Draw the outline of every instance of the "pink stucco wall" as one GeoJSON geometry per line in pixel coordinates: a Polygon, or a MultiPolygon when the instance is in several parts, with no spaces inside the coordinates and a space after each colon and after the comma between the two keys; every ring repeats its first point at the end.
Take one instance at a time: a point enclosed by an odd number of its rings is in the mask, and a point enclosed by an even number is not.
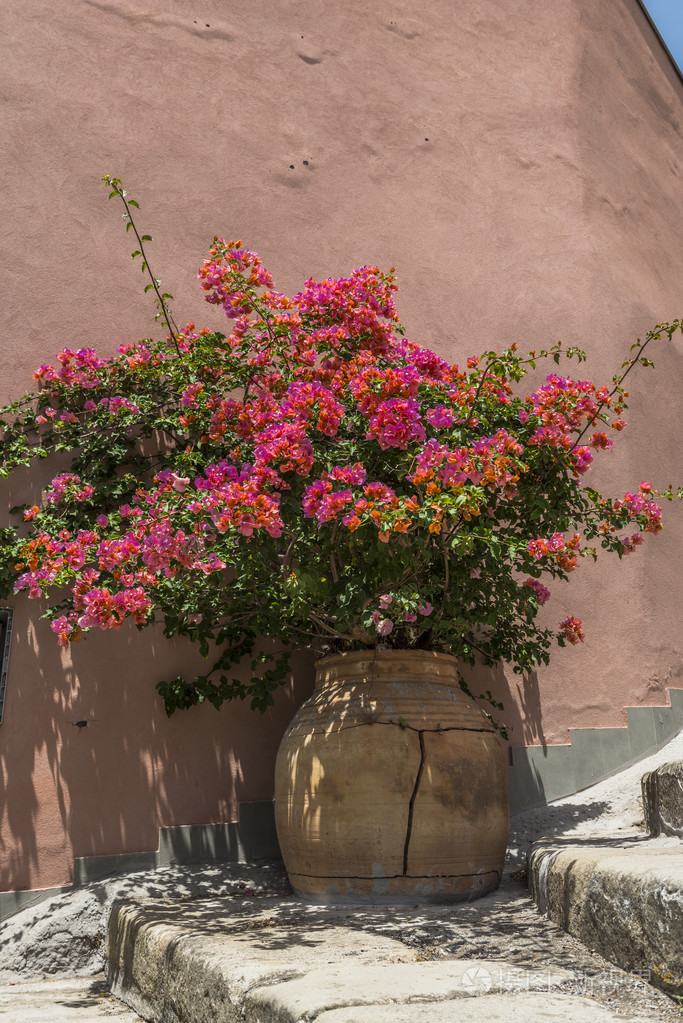
{"type": "MultiPolygon", "coordinates": [[[[452,360],[513,340],[532,348],[558,340],[588,349],[586,376],[609,380],[628,344],[654,322],[683,314],[681,85],[635,0],[394,0],[203,2],[200,9],[179,0],[5,0],[0,15],[3,50],[3,253],[2,398],[16,397],[30,385],[32,370],[64,346],[94,345],[104,351],[153,331],[153,307],[143,295],[119,215],[98,180],[105,171],[120,176],[142,205],[141,223],[156,239],[151,253],[180,319],[220,326],[220,314],[204,305],[193,276],[214,234],[242,238],[261,253],[282,289],[294,289],[309,275],[339,274],[365,262],[398,267],[402,289],[398,304],[409,334],[452,360]]],[[[152,687],[194,655],[147,633],[95,637],[69,655],[60,653],[28,604],[18,601],[5,718],[0,731],[0,891],[69,883],[73,856],[154,849],[159,826],[234,819],[237,801],[270,798],[275,747],[286,722],[311,680],[307,672],[264,721],[240,705],[217,714],[210,706],[167,720],[152,687]],[[81,731],[68,722],[92,719],[81,731]]],[[[503,697],[514,743],[566,742],[570,727],[622,725],[625,705],[666,703],[666,686],[681,685],[681,508],[670,508],[665,532],[620,566],[583,566],[570,586],[557,591],[547,609],[551,625],[571,611],[584,620],[588,637],[583,647],[558,652],[553,667],[522,684],[499,673],[476,680],[503,697]]],[[[683,478],[678,426],[683,380],[683,347],[678,339],[634,383],[630,427],[594,476],[621,494],[644,478],[660,484],[683,478]]]]}

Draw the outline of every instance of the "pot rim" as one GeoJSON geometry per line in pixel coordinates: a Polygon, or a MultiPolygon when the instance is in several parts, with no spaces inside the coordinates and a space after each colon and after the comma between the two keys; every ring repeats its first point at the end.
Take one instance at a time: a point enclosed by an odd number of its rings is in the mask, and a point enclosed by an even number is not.
{"type": "Polygon", "coordinates": [[[364,658],[388,660],[397,657],[409,657],[417,660],[434,659],[440,659],[454,664],[458,664],[458,658],[453,655],[436,651],[413,649],[390,649],[382,650],[375,648],[367,648],[366,650],[346,651],[328,655],[318,659],[313,663],[317,671],[321,666],[339,661],[352,660],[364,658]]]}

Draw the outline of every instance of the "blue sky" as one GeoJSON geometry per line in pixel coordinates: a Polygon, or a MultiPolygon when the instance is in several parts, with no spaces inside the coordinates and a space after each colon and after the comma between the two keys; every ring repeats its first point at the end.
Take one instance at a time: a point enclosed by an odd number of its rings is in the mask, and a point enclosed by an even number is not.
{"type": "Polygon", "coordinates": [[[680,68],[683,69],[683,0],[643,0],[644,4],[657,27],[659,32],[680,68]]]}

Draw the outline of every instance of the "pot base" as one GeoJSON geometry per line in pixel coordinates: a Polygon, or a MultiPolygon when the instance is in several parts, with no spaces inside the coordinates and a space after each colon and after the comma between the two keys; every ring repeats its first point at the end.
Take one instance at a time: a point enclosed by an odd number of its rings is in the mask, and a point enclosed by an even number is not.
{"type": "Polygon", "coordinates": [[[296,896],[307,902],[317,904],[351,904],[400,905],[420,903],[444,904],[470,901],[494,891],[500,883],[500,877],[497,871],[457,877],[424,876],[386,877],[378,870],[375,876],[367,878],[349,877],[313,877],[294,874],[288,875],[296,896]]]}

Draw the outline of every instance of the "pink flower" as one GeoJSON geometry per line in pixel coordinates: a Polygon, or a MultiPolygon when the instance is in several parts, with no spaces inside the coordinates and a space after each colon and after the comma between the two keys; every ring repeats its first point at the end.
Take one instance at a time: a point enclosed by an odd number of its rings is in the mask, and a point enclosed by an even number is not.
{"type": "Polygon", "coordinates": [[[536,592],[539,605],[543,605],[547,602],[551,595],[549,590],[538,580],[533,578],[529,578],[522,584],[531,588],[536,592]]]}
{"type": "Polygon", "coordinates": [[[570,644],[575,645],[579,642],[584,642],[585,636],[583,632],[581,620],[571,615],[559,624],[562,630],[565,638],[570,644]]]}
{"type": "Polygon", "coordinates": [[[635,494],[627,493],[622,501],[617,501],[613,504],[616,511],[626,507],[632,519],[640,515],[646,517],[646,523],[643,528],[646,533],[656,533],[662,529],[661,514],[661,507],[654,502],[646,500],[642,493],[648,493],[647,489],[643,492],[641,483],[641,493],[635,494]]]}
{"type": "Polygon", "coordinates": [[[389,594],[384,594],[380,596],[379,601],[380,608],[384,610],[388,609],[392,602],[394,598],[389,594]]]}
{"type": "Polygon", "coordinates": [[[394,626],[393,621],[389,618],[386,618],[378,622],[376,626],[376,630],[378,634],[384,637],[388,636],[393,630],[394,626]]]}
{"type": "Polygon", "coordinates": [[[574,467],[576,473],[583,474],[589,467],[593,459],[593,456],[590,450],[586,447],[581,446],[574,449],[572,453],[574,458],[574,467]]]}
{"type": "Polygon", "coordinates": [[[427,412],[426,417],[432,426],[438,429],[447,428],[451,427],[455,419],[455,415],[453,410],[444,405],[440,405],[435,408],[427,412]]]}
{"type": "Polygon", "coordinates": [[[181,477],[174,473],[172,475],[172,489],[180,494],[185,492],[190,481],[189,477],[181,477]]]}
{"type": "Polygon", "coordinates": [[[418,605],[418,610],[419,614],[425,617],[430,616],[434,609],[431,603],[427,602],[427,603],[418,605]]]}
{"type": "Polygon", "coordinates": [[[609,439],[604,431],[594,432],[590,442],[590,446],[597,449],[608,449],[612,446],[613,442],[609,439]]]}
{"type": "Polygon", "coordinates": [[[366,472],[361,462],[352,464],[354,465],[343,467],[335,466],[327,475],[328,479],[344,482],[348,484],[352,484],[361,485],[365,483],[366,477],[366,472]]]}
{"type": "Polygon", "coordinates": [[[624,555],[632,553],[637,546],[641,545],[644,541],[642,534],[638,533],[623,539],[622,541],[624,549],[624,555]]]}
{"type": "Polygon", "coordinates": [[[96,518],[97,525],[101,527],[105,527],[109,525],[109,519],[107,515],[101,514],[96,518]]]}
{"type": "Polygon", "coordinates": [[[380,404],[369,422],[369,428],[366,434],[367,439],[376,439],[383,451],[393,446],[406,451],[411,442],[415,441],[422,442],[425,438],[425,430],[421,421],[418,402],[414,399],[410,398],[400,400],[392,398],[380,404]]]}

